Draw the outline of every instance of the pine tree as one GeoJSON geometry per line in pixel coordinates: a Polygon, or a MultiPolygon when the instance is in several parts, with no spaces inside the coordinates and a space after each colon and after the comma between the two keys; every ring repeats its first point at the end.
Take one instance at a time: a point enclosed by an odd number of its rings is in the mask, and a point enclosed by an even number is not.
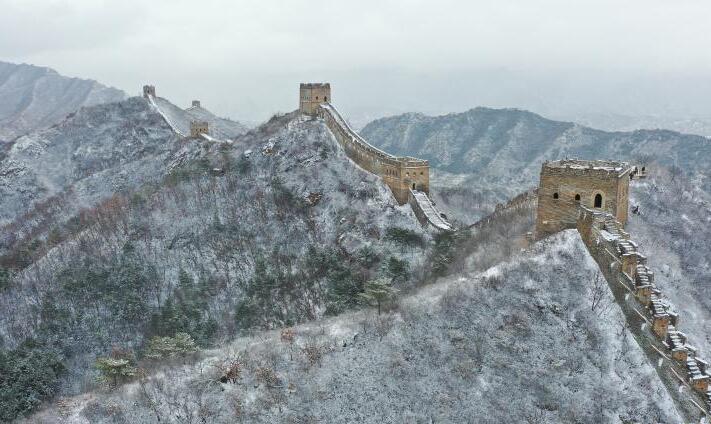
{"type": "Polygon", "coordinates": [[[391,286],[391,282],[386,279],[382,278],[376,280],[372,280],[366,283],[364,292],[359,295],[361,299],[371,306],[377,306],[379,316],[381,313],[381,308],[383,304],[393,299],[399,290],[391,286]]]}

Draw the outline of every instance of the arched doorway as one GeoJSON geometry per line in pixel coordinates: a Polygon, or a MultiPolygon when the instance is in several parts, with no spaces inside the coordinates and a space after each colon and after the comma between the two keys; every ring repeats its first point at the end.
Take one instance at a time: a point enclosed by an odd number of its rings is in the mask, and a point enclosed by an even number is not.
{"type": "Polygon", "coordinates": [[[415,190],[415,183],[412,184],[412,189],[415,190]]]}
{"type": "Polygon", "coordinates": [[[603,198],[601,194],[599,193],[597,193],[594,198],[594,207],[597,208],[602,208],[603,198]]]}
{"type": "Polygon", "coordinates": [[[582,199],[581,198],[580,194],[576,194],[575,197],[575,201],[578,202],[582,199]]]}

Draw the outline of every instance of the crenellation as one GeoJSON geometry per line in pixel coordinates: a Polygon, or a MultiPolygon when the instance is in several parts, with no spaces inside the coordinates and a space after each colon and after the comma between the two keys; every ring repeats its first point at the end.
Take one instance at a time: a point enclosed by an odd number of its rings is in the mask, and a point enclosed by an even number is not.
{"type": "Polygon", "coordinates": [[[322,103],[318,105],[315,113],[322,118],[346,153],[355,163],[365,170],[381,177],[391,190],[395,198],[401,206],[409,201],[411,190],[420,191],[429,194],[429,166],[428,161],[411,157],[398,157],[387,153],[371,145],[351,128],[334,107],[327,103],[322,103]]]}
{"type": "Polygon", "coordinates": [[[579,206],[577,228],[583,241],[613,290],[619,289],[618,283],[622,284],[625,292],[633,293],[643,312],[635,312],[651,324],[649,337],[656,339],[660,346],[668,351],[675,367],[679,368],[677,375],[686,373],[688,385],[703,398],[707,408],[711,406],[711,395],[709,385],[708,363],[699,357],[695,348],[688,343],[686,334],[678,330],[680,322],[679,315],[663,296],[662,292],[654,283],[654,276],[647,264],[647,258],[638,252],[638,246],[622,228],[622,224],[610,213],[579,206]]]}

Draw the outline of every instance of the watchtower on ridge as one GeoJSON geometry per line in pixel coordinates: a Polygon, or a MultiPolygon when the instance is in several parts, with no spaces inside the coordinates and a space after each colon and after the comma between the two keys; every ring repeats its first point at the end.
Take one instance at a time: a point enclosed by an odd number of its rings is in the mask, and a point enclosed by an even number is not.
{"type": "Polygon", "coordinates": [[[566,229],[575,228],[580,206],[611,213],[624,226],[628,216],[628,202],[629,182],[634,168],[625,162],[593,160],[567,160],[546,161],[542,166],[538,191],[538,206],[536,226],[536,237],[541,238],[566,229]]]}
{"type": "Polygon", "coordinates": [[[331,102],[331,90],[330,83],[300,83],[300,92],[299,109],[301,113],[315,116],[318,108],[321,104],[331,102]]]}
{"type": "Polygon", "coordinates": [[[155,86],[151,85],[144,85],[143,88],[143,96],[144,98],[148,98],[149,96],[156,97],[156,93],[155,86]]]}
{"type": "Polygon", "coordinates": [[[209,125],[207,121],[191,121],[190,125],[190,129],[191,137],[198,137],[202,134],[209,134],[209,125]]]}

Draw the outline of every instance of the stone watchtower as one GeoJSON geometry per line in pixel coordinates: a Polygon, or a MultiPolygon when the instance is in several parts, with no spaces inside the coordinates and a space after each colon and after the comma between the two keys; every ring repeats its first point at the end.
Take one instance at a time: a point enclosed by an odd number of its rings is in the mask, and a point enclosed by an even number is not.
{"type": "Polygon", "coordinates": [[[143,88],[143,96],[144,98],[148,98],[149,96],[156,97],[156,93],[155,86],[151,85],[144,85],[143,88]]]}
{"type": "Polygon", "coordinates": [[[200,108],[201,106],[201,104],[199,100],[192,100],[192,102],[191,107],[196,108],[200,108]]]}
{"type": "Polygon", "coordinates": [[[304,114],[315,115],[320,104],[331,102],[331,94],[330,83],[300,83],[300,92],[299,111],[304,114]]]}
{"type": "Polygon", "coordinates": [[[198,137],[202,134],[209,134],[209,125],[207,121],[191,121],[190,126],[190,133],[191,137],[198,137]]]}
{"type": "Polygon", "coordinates": [[[567,160],[560,160],[543,163],[538,191],[538,206],[536,226],[536,238],[542,238],[565,229],[576,228],[580,204],[590,209],[604,211],[612,214],[624,226],[628,216],[628,197],[630,174],[634,168],[625,162],[607,161],[567,160]]]}

